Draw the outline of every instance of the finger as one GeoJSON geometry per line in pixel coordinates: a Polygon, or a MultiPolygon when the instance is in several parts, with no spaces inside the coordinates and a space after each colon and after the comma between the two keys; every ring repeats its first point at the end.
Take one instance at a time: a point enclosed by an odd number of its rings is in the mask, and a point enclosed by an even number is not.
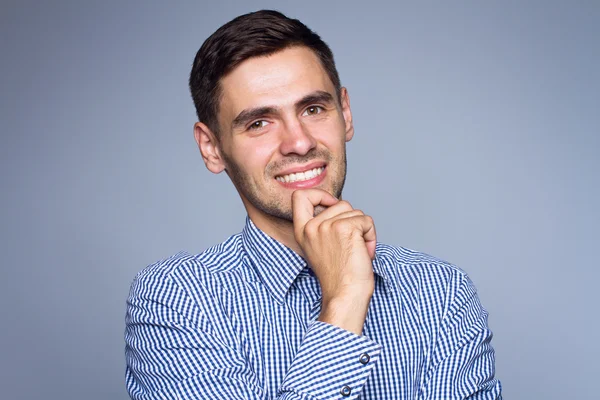
{"type": "Polygon", "coordinates": [[[360,233],[366,245],[369,256],[373,260],[375,256],[376,240],[376,231],[375,226],[373,220],[370,216],[361,215],[347,218],[348,222],[352,224],[360,233]]]}
{"type": "Polygon", "coordinates": [[[372,217],[366,215],[360,210],[354,210],[342,213],[330,219],[332,224],[344,224],[344,230],[349,229],[356,231],[367,241],[371,241],[376,240],[376,235],[374,223],[372,217]]]}
{"type": "Polygon", "coordinates": [[[376,231],[375,226],[373,223],[372,229],[363,236],[364,239],[367,247],[368,253],[372,261],[375,259],[375,254],[377,241],[376,240],[376,231]]]}
{"type": "Polygon", "coordinates": [[[351,205],[351,204],[346,201],[338,201],[337,203],[327,208],[319,214],[315,216],[315,220],[321,222],[335,217],[344,213],[349,212],[354,210],[351,205]]]}
{"type": "Polygon", "coordinates": [[[320,205],[328,207],[332,206],[338,202],[339,200],[326,191],[319,189],[304,189],[294,191],[292,195],[292,205],[294,229],[296,237],[300,237],[301,232],[308,221],[314,218],[314,210],[316,206],[320,205]]]}
{"type": "MultiPolygon", "coordinates": [[[[350,210],[333,215],[325,221],[322,222],[327,223],[333,223],[333,222],[348,218],[364,216],[364,215],[363,211],[359,210],[350,210]]],[[[337,203],[336,205],[329,208],[328,210],[332,208],[333,207],[337,206],[337,203]]]]}

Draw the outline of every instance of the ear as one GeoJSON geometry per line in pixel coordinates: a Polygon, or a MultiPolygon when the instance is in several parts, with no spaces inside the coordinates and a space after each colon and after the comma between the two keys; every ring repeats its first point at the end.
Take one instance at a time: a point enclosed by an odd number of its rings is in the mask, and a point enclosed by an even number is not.
{"type": "Polygon", "coordinates": [[[348,92],[346,88],[342,86],[340,93],[340,99],[342,110],[342,112],[345,123],[346,130],[345,131],[345,136],[346,142],[350,141],[354,134],[354,129],[353,125],[352,114],[350,106],[350,102],[348,92]]]}
{"type": "Polygon", "coordinates": [[[204,123],[198,122],[194,126],[194,137],[206,166],[208,170],[216,174],[222,172],[225,168],[225,164],[223,158],[222,158],[218,140],[213,132],[204,123]]]}

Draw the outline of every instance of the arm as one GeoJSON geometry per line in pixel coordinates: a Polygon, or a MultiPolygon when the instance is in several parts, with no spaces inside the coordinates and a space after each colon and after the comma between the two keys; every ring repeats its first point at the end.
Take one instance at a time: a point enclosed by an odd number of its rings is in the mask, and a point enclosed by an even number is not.
{"type": "Polygon", "coordinates": [[[127,304],[125,341],[126,339],[126,380],[127,388],[132,399],[146,400],[153,399],[219,399],[223,398],[240,399],[263,399],[262,390],[238,351],[229,343],[224,342],[216,335],[206,317],[189,296],[167,274],[142,273],[133,282],[127,304]]]}
{"type": "Polygon", "coordinates": [[[171,277],[161,274],[145,274],[139,276],[133,283],[127,305],[126,331],[127,387],[131,397],[138,400],[161,399],[252,399],[307,400],[341,397],[340,390],[345,386],[352,387],[352,395],[345,398],[355,398],[366,381],[379,355],[380,347],[366,338],[322,322],[315,322],[309,328],[298,351],[283,380],[277,393],[267,394],[246,358],[233,337],[225,338],[215,331],[206,317],[190,297],[171,277]],[[362,353],[368,353],[372,359],[365,365],[359,362],[362,353]]]}
{"type": "Polygon", "coordinates": [[[491,344],[492,334],[487,324],[487,312],[481,305],[474,286],[468,277],[463,272],[452,276],[447,295],[447,306],[434,352],[432,365],[427,373],[425,382],[421,392],[421,399],[501,399],[501,383],[494,377],[495,371],[495,359],[494,350],[491,344]]]}

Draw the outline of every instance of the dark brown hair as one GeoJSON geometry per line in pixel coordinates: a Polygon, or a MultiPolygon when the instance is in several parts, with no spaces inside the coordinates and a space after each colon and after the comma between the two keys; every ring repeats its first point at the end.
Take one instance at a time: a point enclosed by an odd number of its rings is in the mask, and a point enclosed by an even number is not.
{"type": "Polygon", "coordinates": [[[242,62],[249,58],[269,55],[287,48],[295,46],[305,46],[314,51],[333,84],[339,101],[341,84],[335,65],[333,54],[328,46],[318,35],[297,19],[291,19],[279,12],[271,10],[262,10],[240,16],[223,25],[206,40],[196,54],[190,76],[189,85],[199,121],[204,122],[217,136],[219,130],[218,120],[219,104],[221,93],[220,80],[242,62]]]}

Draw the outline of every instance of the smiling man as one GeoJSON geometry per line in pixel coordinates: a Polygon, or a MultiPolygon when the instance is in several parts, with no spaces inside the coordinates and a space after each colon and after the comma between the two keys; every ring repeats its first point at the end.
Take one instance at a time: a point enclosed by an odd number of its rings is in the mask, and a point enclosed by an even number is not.
{"type": "Polygon", "coordinates": [[[500,382],[494,378],[494,354],[486,313],[468,276],[455,266],[427,255],[377,242],[374,220],[342,198],[346,169],[346,144],[354,134],[348,91],[341,85],[330,48],[301,22],[272,11],[261,11],[238,17],[217,30],[198,50],[190,77],[190,88],[199,119],[193,133],[207,168],[214,173],[226,172],[238,191],[248,215],[243,232],[197,255],[181,253],[143,269],[134,280],[128,301],[126,337],[127,387],[133,399],[500,399],[500,382]]]}

